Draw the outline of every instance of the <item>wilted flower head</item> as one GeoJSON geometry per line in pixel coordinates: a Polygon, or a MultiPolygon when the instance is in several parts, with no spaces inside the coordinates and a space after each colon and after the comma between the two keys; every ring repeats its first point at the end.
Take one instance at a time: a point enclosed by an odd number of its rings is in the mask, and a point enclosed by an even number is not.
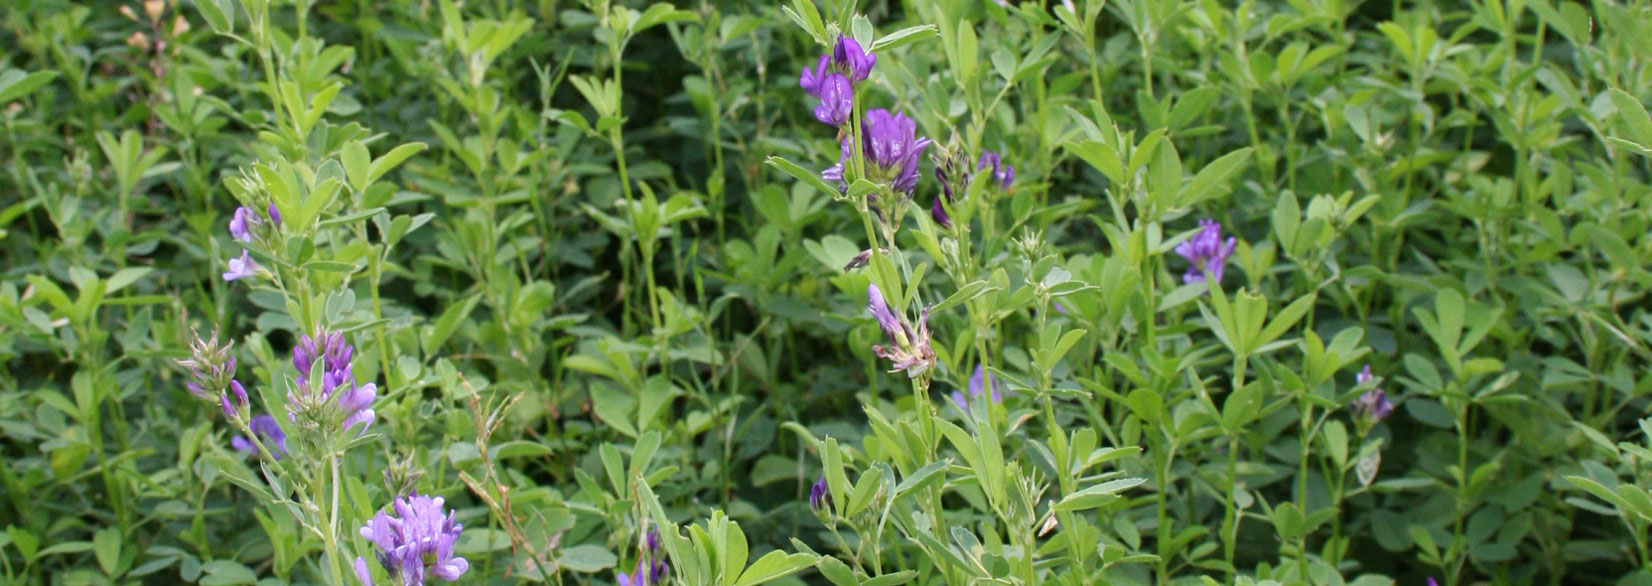
{"type": "Polygon", "coordinates": [[[999,154],[990,150],[984,150],[978,162],[977,170],[991,169],[992,175],[1001,188],[1008,188],[1014,177],[1014,169],[1009,165],[1003,164],[999,154]]]}
{"type": "Polygon", "coordinates": [[[383,473],[385,486],[389,489],[392,494],[407,494],[413,491],[418,481],[423,476],[423,469],[411,454],[404,454],[400,457],[394,457],[390,458],[383,473]]]}
{"type": "Polygon", "coordinates": [[[951,397],[960,410],[969,413],[969,400],[976,400],[985,395],[990,396],[990,400],[994,403],[1001,403],[1003,399],[1001,385],[984,371],[982,364],[978,364],[968,383],[969,394],[967,398],[962,391],[953,390],[951,397]]]}
{"type": "Polygon", "coordinates": [[[814,510],[823,512],[828,511],[832,508],[833,503],[828,484],[823,474],[811,487],[810,496],[810,505],[814,510]]]}
{"type": "Polygon", "coordinates": [[[868,308],[890,341],[889,345],[876,345],[872,348],[877,356],[890,360],[894,363],[891,372],[905,370],[910,378],[920,376],[934,363],[935,357],[930,346],[930,334],[927,328],[928,309],[923,311],[916,327],[908,324],[903,317],[891,310],[876,284],[870,284],[868,290],[868,308]]]}
{"type": "Polygon", "coordinates": [[[1225,263],[1236,247],[1236,239],[1231,236],[1224,241],[1221,237],[1221,225],[1210,219],[1202,219],[1199,223],[1201,230],[1192,237],[1175,248],[1176,253],[1189,261],[1189,266],[1183,276],[1184,283],[1190,284],[1204,281],[1207,271],[1217,282],[1222,278],[1225,263]]]}
{"type": "Polygon", "coordinates": [[[286,435],[273,416],[266,414],[261,414],[251,418],[248,424],[253,433],[259,437],[259,441],[255,442],[248,438],[238,435],[232,437],[231,442],[232,447],[240,452],[257,453],[260,441],[269,450],[274,458],[280,459],[286,454],[286,435]]]}
{"type": "MultiPolygon", "coordinates": [[[[1394,406],[1382,388],[1374,388],[1362,395],[1348,406],[1354,415],[1355,419],[1365,425],[1372,425],[1384,419],[1392,413],[1394,406]]],[[[1357,383],[1362,385],[1370,381],[1374,378],[1368,363],[1356,376],[1357,383]]]]}
{"type": "Polygon", "coordinates": [[[353,377],[352,366],[353,346],[345,341],[342,333],[321,330],[313,336],[302,336],[293,351],[293,364],[297,370],[296,389],[288,395],[295,422],[300,414],[313,421],[339,425],[338,429],[349,429],[359,423],[364,433],[373,421],[376,413],[369,407],[376,395],[376,385],[371,382],[358,386],[353,377]],[[318,367],[320,379],[312,384],[310,377],[318,367]]]}
{"type": "MultiPolygon", "coordinates": [[[[972,180],[974,171],[990,169],[993,176],[1000,188],[1007,188],[1013,180],[1014,174],[1013,168],[1002,163],[999,154],[986,149],[982,154],[973,170],[968,167],[967,160],[947,154],[938,155],[932,158],[936,165],[935,176],[941,186],[946,202],[955,201],[956,194],[967,188],[972,180]]],[[[951,221],[939,196],[932,202],[931,211],[932,218],[943,227],[950,227],[951,221]]]]}
{"type": "MultiPolygon", "coordinates": [[[[862,123],[862,150],[870,179],[888,181],[894,191],[907,195],[913,192],[917,183],[919,165],[923,151],[933,142],[928,138],[916,137],[916,123],[909,117],[880,108],[866,111],[862,123]]],[[[852,138],[846,136],[840,141],[841,157],[840,162],[821,173],[824,179],[838,181],[843,188],[847,187],[843,174],[846,164],[854,155],[852,138]]]]}
{"type": "MultiPolygon", "coordinates": [[[[463,558],[453,556],[453,546],[462,529],[452,513],[444,509],[442,497],[421,496],[416,493],[395,499],[392,504],[395,516],[379,511],[360,531],[361,536],[370,540],[380,549],[376,557],[391,578],[405,586],[425,585],[427,574],[448,581],[455,581],[468,570],[468,562],[463,558]]],[[[358,558],[355,564],[358,575],[365,584],[372,585],[364,558],[358,558]]]]}
{"type": "Polygon", "coordinates": [[[934,175],[943,192],[932,201],[931,212],[932,219],[938,224],[944,227],[951,227],[951,220],[945,209],[942,199],[948,202],[954,201],[956,193],[967,188],[971,180],[972,171],[962,157],[956,156],[946,150],[930,156],[935,166],[934,175]]]}
{"type": "Polygon", "coordinates": [[[195,332],[192,337],[190,358],[175,361],[189,371],[189,379],[185,384],[187,390],[198,399],[209,402],[219,403],[229,417],[236,415],[235,407],[247,405],[247,396],[243,387],[234,377],[237,369],[237,361],[231,354],[231,344],[219,346],[215,330],[210,339],[203,339],[195,332]]]}

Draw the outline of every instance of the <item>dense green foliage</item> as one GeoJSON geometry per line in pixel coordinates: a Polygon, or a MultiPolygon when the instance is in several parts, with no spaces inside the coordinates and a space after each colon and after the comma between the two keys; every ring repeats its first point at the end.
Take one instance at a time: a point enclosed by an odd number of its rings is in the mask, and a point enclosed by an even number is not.
{"type": "Polygon", "coordinates": [[[375,543],[357,530],[408,492],[442,496],[465,528],[453,552],[470,560],[460,584],[607,584],[652,560],[668,561],[673,584],[1424,584],[1652,584],[1652,512],[1652,246],[1652,7],[1643,1],[1073,0],[752,0],[334,0],[0,0],[0,579],[13,584],[356,584],[353,559],[375,560],[375,543]],[[870,76],[854,85],[853,121],[880,107],[904,113],[928,139],[910,196],[877,167],[872,145],[852,150],[843,183],[818,177],[866,127],[822,124],[798,76],[848,35],[877,57],[870,76]],[[304,403],[333,367],[295,370],[302,335],[327,329],[354,345],[354,381],[377,384],[369,428],[340,423],[355,410],[304,403]],[[286,427],[285,457],[237,450],[254,414],[286,427]],[[1232,252],[1190,273],[1184,250],[1217,250],[1232,235],[1232,252]],[[987,150],[1015,169],[1012,178],[976,164],[987,150]],[[240,205],[255,219],[228,229],[240,205]]]}

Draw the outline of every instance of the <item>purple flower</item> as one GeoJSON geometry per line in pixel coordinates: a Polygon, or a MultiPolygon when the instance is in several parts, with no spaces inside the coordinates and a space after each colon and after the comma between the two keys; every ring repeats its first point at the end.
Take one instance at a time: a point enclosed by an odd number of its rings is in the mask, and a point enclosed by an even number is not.
{"type": "Polygon", "coordinates": [[[238,241],[249,242],[253,239],[249,229],[249,223],[256,223],[258,220],[254,217],[249,209],[244,206],[238,206],[234,212],[228,227],[233,238],[238,241]]]}
{"type": "Polygon", "coordinates": [[[320,331],[314,336],[303,336],[293,350],[293,364],[297,371],[297,391],[289,396],[295,421],[299,412],[304,412],[319,420],[335,420],[342,416],[341,429],[348,429],[360,424],[363,434],[375,419],[374,410],[369,407],[376,396],[376,383],[357,385],[352,371],[353,346],[344,340],[343,333],[320,331]],[[310,375],[319,365],[320,385],[311,385],[310,375]],[[314,391],[319,386],[319,394],[314,391]]]}
{"type": "Polygon", "coordinates": [[[357,557],[352,564],[354,570],[358,578],[364,586],[374,586],[370,571],[365,558],[361,557],[357,557]]]}
{"type": "Polygon", "coordinates": [[[650,570],[650,581],[654,584],[664,584],[669,568],[664,557],[657,556],[651,556],[652,560],[649,566],[650,570]]]}
{"type": "Polygon", "coordinates": [[[1427,586],[1438,586],[1437,581],[1431,576],[1427,578],[1427,586]]]}
{"type": "Polygon", "coordinates": [[[1191,263],[1183,276],[1184,283],[1204,282],[1207,271],[1217,282],[1221,280],[1227,258],[1233,253],[1236,246],[1236,239],[1230,235],[1224,242],[1221,238],[1221,225],[1210,218],[1199,221],[1202,230],[1175,248],[1175,252],[1191,263]]]}
{"type": "Polygon", "coordinates": [[[889,340],[889,345],[875,345],[872,350],[879,357],[891,360],[894,364],[891,372],[905,370],[911,378],[918,376],[933,365],[935,358],[930,343],[930,334],[927,328],[928,309],[923,311],[915,328],[889,308],[880,289],[874,283],[868,286],[868,308],[889,340]]]}
{"type": "MultiPolygon", "coordinates": [[[[238,241],[245,242],[251,242],[257,234],[259,227],[264,223],[264,219],[258,215],[253,209],[245,206],[237,206],[228,227],[233,238],[238,241]]],[[[281,222],[281,217],[275,205],[271,202],[268,206],[268,215],[274,226],[279,226],[281,222]]]]}
{"type": "Polygon", "coordinates": [[[932,219],[939,225],[943,227],[951,227],[951,222],[950,217],[945,210],[942,200],[943,196],[938,196],[932,200],[931,210],[932,219]]]}
{"type": "Polygon", "coordinates": [[[833,126],[842,126],[848,122],[852,113],[854,92],[850,80],[841,73],[832,72],[820,81],[818,95],[820,102],[814,110],[815,117],[821,122],[833,126]]]}
{"type": "Polygon", "coordinates": [[[243,253],[240,258],[236,258],[228,260],[228,270],[222,273],[222,278],[226,281],[234,281],[243,278],[255,275],[259,267],[250,256],[249,252],[243,248],[243,253]]]}
{"type": "Polygon", "coordinates": [[[670,568],[665,559],[659,552],[659,535],[656,529],[650,528],[644,539],[635,569],[629,574],[623,571],[617,572],[617,583],[621,586],[637,586],[660,585],[665,583],[670,568]]]}
{"type": "Polygon", "coordinates": [[[236,403],[239,407],[246,407],[249,402],[248,396],[242,384],[237,380],[232,379],[230,383],[230,387],[235,397],[236,403]]]}
{"type": "Polygon", "coordinates": [[[880,289],[874,284],[869,284],[868,291],[868,309],[883,330],[893,343],[900,343],[904,341],[899,339],[904,333],[904,326],[899,319],[888,306],[885,298],[880,289]]]}
{"type": "Polygon", "coordinates": [[[866,112],[863,129],[864,154],[868,163],[893,176],[892,188],[898,192],[909,194],[915,189],[921,155],[931,142],[929,138],[917,138],[915,121],[901,113],[892,114],[884,109],[875,109],[866,112]]]}
{"type": "Polygon", "coordinates": [[[1014,168],[1002,163],[999,154],[990,150],[984,150],[978,162],[977,170],[991,168],[993,178],[997,180],[1001,188],[1008,188],[1014,177],[1014,168]]]}
{"type": "Polygon", "coordinates": [[[649,568],[646,559],[639,557],[637,564],[633,572],[629,574],[623,571],[618,571],[616,577],[617,586],[648,586],[649,568]]]}
{"type": "MultiPolygon", "coordinates": [[[[868,165],[867,172],[870,178],[889,181],[893,190],[909,196],[916,186],[922,153],[933,142],[927,138],[916,138],[916,122],[901,113],[892,114],[883,108],[867,111],[861,124],[862,152],[868,165]]],[[[852,138],[845,137],[840,141],[841,158],[838,163],[822,172],[823,179],[840,182],[840,189],[848,189],[843,173],[848,161],[854,156],[852,138]]]]}
{"type": "MultiPolygon", "coordinates": [[[[259,438],[261,442],[270,449],[273,456],[278,460],[286,454],[286,434],[271,415],[262,414],[253,417],[248,424],[251,429],[259,438]]],[[[243,452],[256,453],[258,449],[258,443],[237,434],[231,440],[231,444],[234,449],[243,452]]]]}
{"type": "MultiPolygon", "coordinates": [[[[380,549],[376,557],[390,576],[404,586],[424,585],[427,574],[449,581],[455,581],[468,570],[468,562],[463,558],[453,556],[453,546],[462,529],[452,513],[444,510],[442,497],[421,496],[416,493],[395,499],[392,504],[396,516],[380,511],[360,530],[360,535],[372,541],[380,549]]],[[[367,578],[365,558],[357,558],[356,567],[358,577],[367,578]]]]}
{"type": "Polygon", "coordinates": [[[831,63],[829,55],[822,55],[814,68],[805,67],[801,72],[799,84],[809,95],[818,97],[820,83],[828,73],[831,63]]]}
{"type": "Polygon", "coordinates": [[[858,84],[867,78],[876,62],[876,56],[864,50],[858,42],[847,36],[840,36],[834,47],[832,55],[832,63],[848,75],[851,82],[858,84]]]}
{"type": "Polygon", "coordinates": [[[810,506],[817,511],[829,512],[832,507],[833,503],[828,484],[823,474],[811,487],[810,496],[810,506]]]}
{"type": "MultiPolygon", "coordinates": [[[[1392,413],[1394,406],[1386,396],[1385,391],[1379,387],[1364,393],[1349,406],[1356,420],[1366,425],[1372,425],[1384,419],[1392,413]]],[[[1368,364],[1356,375],[1357,384],[1362,385],[1374,379],[1368,364]]]]}
{"type": "Polygon", "coordinates": [[[876,56],[863,50],[857,42],[845,36],[839,39],[830,55],[822,55],[813,68],[805,67],[800,74],[799,84],[806,92],[820,100],[814,111],[815,117],[823,123],[841,127],[849,121],[853,110],[854,86],[866,79],[876,61],[876,56]]]}
{"type": "Polygon", "coordinates": [[[954,390],[950,396],[962,412],[969,413],[969,401],[978,399],[984,395],[988,395],[993,403],[1001,403],[1003,399],[1001,385],[988,374],[984,372],[983,366],[979,362],[968,382],[968,389],[969,393],[967,399],[962,391],[954,390]]]}

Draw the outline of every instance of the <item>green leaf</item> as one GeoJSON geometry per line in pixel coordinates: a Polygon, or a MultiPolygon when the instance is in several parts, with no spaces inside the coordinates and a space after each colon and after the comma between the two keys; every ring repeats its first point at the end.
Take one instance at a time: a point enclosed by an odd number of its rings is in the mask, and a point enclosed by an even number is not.
{"type": "Polygon", "coordinates": [[[1186,186],[1178,200],[1178,205],[1182,207],[1190,206],[1209,198],[1220,195],[1226,191],[1222,189],[1233,175],[1244,169],[1250,163],[1253,147],[1245,147],[1225,155],[1205,166],[1186,186]]]}
{"type": "Polygon", "coordinates": [[[805,568],[815,565],[817,557],[803,553],[794,553],[788,554],[782,551],[775,550],[761,557],[741,574],[734,586],[751,586],[769,581],[795,573],[805,568]]]}
{"type": "Polygon", "coordinates": [[[1077,142],[1070,142],[1063,146],[1069,151],[1077,155],[1083,160],[1105,176],[1115,185],[1124,185],[1126,181],[1124,164],[1116,148],[1109,144],[1098,141],[1089,140],[1077,142]]]}
{"type": "Polygon", "coordinates": [[[822,193],[834,196],[842,192],[826,183],[817,173],[806,170],[784,158],[779,156],[770,156],[764,162],[810,185],[822,193]]]}
{"type": "Polygon", "coordinates": [[[633,35],[647,29],[667,22],[698,21],[698,15],[690,11],[677,9],[669,3],[657,2],[647,9],[633,24],[629,32],[633,35]]]}
{"type": "Polygon", "coordinates": [[[350,141],[341,149],[340,162],[344,168],[350,184],[357,192],[365,191],[368,182],[368,178],[371,161],[371,156],[366,146],[359,141],[350,141]]]}
{"type": "Polygon", "coordinates": [[[1000,288],[985,281],[974,281],[960,287],[950,296],[930,308],[931,313],[939,313],[944,310],[967,302],[987,293],[1000,290],[1000,288]]]}
{"type": "Polygon", "coordinates": [[[1110,481],[1083,489],[1066,496],[1054,505],[1054,511],[1082,511],[1096,508],[1112,502],[1121,498],[1117,493],[1143,484],[1146,479],[1138,478],[1125,478],[1110,481]]]}
{"type": "Polygon", "coordinates": [[[229,560],[216,560],[202,565],[203,578],[197,583],[203,586],[222,586],[248,584],[254,584],[257,580],[255,573],[245,565],[229,560]]]}
{"type": "Polygon", "coordinates": [[[95,556],[99,565],[107,575],[114,576],[120,559],[121,547],[121,535],[118,528],[108,527],[95,532],[93,542],[95,556]]]}
{"type": "Polygon", "coordinates": [[[950,464],[949,459],[930,463],[908,475],[895,487],[894,499],[898,499],[913,492],[924,488],[942,479],[942,474],[950,464]]]}
{"type": "Polygon", "coordinates": [[[114,293],[128,286],[137,280],[147,275],[154,270],[152,267],[129,267],[118,271],[107,280],[105,284],[105,293],[110,294],[114,293]]]}
{"type": "Polygon", "coordinates": [[[401,144],[373,161],[367,174],[366,182],[375,181],[414,155],[426,150],[427,145],[421,142],[401,144]]]}
{"type": "Polygon", "coordinates": [[[233,6],[225,6],[220,4],[220,0],[195,0],[194,4],[214,32],[225,33],[233,32],[234,24],[234,17],[233,6]]]}
{"type": "Polygon", "coordinates": [[[93,543],[85,541],[72,541],[55,544],[37,552],[36,558],[41,558],[53,555],[82,553],[93,549],[93,543]]]}
{"type": "Polygon", "coordinates": [[[862,473],[849,498],[849,504],[846,515],[851,516],[857,515],[861,511],[870,503],[872,498],[882,486],[883,469],[876,467],[872,467],[862,473]]]}
{"type": "Polygon", "coordinates": [[[1312,308],[1316,298],[1316,294],[1310,293],[1297,299],[1278,313],[1261,332],[1259,336],[1250,344],[1253,349],[1267,344],[1273,341],[1294,325],[1312,308]]]}
{"type": "Polygon", "coordinates": [[[1652,119],[1639,101],[1629,94],[1620,89],[1612,88],[1607,93],[1629,133],[1633,141],[1645,148],[1652,147],[1652,119]]]}
{"type": "Polygon", "coordinates": [[[562,550],[558,560],[561,566],[575,572],[588,574],[599,572],[616,566],[618,560],[615,554],[602,546],[593,544],[584,544],[562,550]]]}
{"type": "Polygon", "coordinates": [[[932,23],[905,28],[879,38],[871,44],[869,51],[877,52],[895,48],[930,38],[938,34],[938,28],[932,23]]]}
{"type": "Polygon", "coordinates": [[[302,268],[308,270],[346,274],[351,274],[359,270],[358,266],[354,264],[330,261],[318,261],[306,262],[302,268]]]}
{"type": "Polygon", "coordinates": [[[26,74],[19,70],[11,69],[0,73],[0,105],[17,100],[29,94],[55,79],[57,72],[53,71],[39,71],[26,74]]]}
{"type": "Polygon", "coordinates": [[[817,44],[830,47],[831,43],[825,25],[817,9],[814,4],[814,0],[793,0],[791,7],[783,7],[782,11],[815,40],[817,44]]]}

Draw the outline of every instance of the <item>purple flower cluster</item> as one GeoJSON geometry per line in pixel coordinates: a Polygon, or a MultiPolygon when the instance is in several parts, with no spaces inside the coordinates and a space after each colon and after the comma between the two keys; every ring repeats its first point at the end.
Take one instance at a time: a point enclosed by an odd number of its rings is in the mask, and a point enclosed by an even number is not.
{"type": "Polygon", "coordinates": [[[376,385],[371,382],[358,386],[353,376],[351,361],[354,349],[344,338],[342,333],[319,331],[315,336],[303,336],[293,351],[292,362],[297,371],[297,389],[289,397],[295,422],[299,413],[318,421],[336,421],[341,419],[340,429],[348,429],[360,423],[363,434],[375,419],[374,409],[369,408],[377,393],[376,385]],[[318,368],[321,379],[313,385],[310,379],[313,369],[318,368]]]}
{"type": "Polygon", "coordinates": [[[984,150],[978,162],[977,171],[991,168],[992,175],[1001,188],[1008,188],[1014,179],[1014,168],[1002,162],[999,154],[990,150],[984,150]]]}
{"type": "Polygon", "coordinates": [[[1204,219],[1199,222],[1201,230],[1188,240],[1175,247],[1175,252],[1190,263],[1183,277],[1183,281],[1188,284],[1204,282],[1206,272],[1218,282],[1222,279],[1226,260],[1235,251],[1236,239],[1230,235],[1225,241],[1221,238],[1221,224],[1210,219],[1204,219]]]}
{"type": "MultiPolygon", "coordinates": [[[[1389,416],[1394,408],[1393,403],[1388,399],[1384,390],[1379,387],[1366,392],[1349,405],[1356,421],[1368,426],[1373,425],[1389,416]]],[[[1370,365],[1366,364],[1356,376],[1356,383],[1362,385],[1374,379],[1371,370],[1370,365]]]]}
{"type": "Polygon", "coordinates": [[[664,556],[660,550],[658,531],[651,528],[646,537],[634,570],[630,573],[622,571],[617,572],[616,581],[618,586],[640,586],[661,585],[665,583],[669,568],[664,556]]]}
{"type": "MultiPolygon", "coordinates": [[[[867,172],[870,178],[888,181],[894,191],[909,195],[915,190],[918,177],[918,167],[924,151],[932,142],[928,137],[916,137],[916,122],[901,113],[893,113],[881,108],[867,111],[862,122],[861,137],[862,154],[868,166],[867,172]]],[[[821,173],[824,179],[839,182],[844,189],[848,186],[844,176],[846,167],[855,156],[853,138],[846,136],[840,141],[841,157],[839,162],[821,173]]]]}
{"type": "MultiPolygon", "coordinates": [[[[421,496],[415,493],[393,500],[394,516],[381,511],[360,529],[360,535],[372,541],[378,548],[377,559],[392,579],[404,586],[423,586],[428,575],[448,581],[455,581],[468,570],[469,564],[463,557],[454,557],[453,546],[462,529],[452,513],[444,509],[442,497],[421,496]]],[[[357,557],[353,568],[364,585],[372,586],[373,582],[365,557],[357,557]]]]}
{"type": "Polygon", "coordinates": [[[260,442],[270,450],[272,456],[276,459],[281,459],[286,453],[286,435],[273,416],[266,414],[260,414],[252,418],[248,424],[252,432],[259,437],[258,443],[240,435],[233,436],[230,443],[234,449],[242,452],[257,453],[260,442]]]}
{"type": "MultiPolygon", "coordinates": [[[[261,229],[265,219],[246,206],[239,206],[234,213],[228,227],[231,234],[234,239],[241,242],[251,242],[261,229]]],[[[272,226],[279,226],[281,222],[281,217],[275,205],[271,203],[267,208],[269,220],[272,226]]]]}
{"type": "Polygon", "coordinates": [[[833,505],[833,501],[826,478],[822,475],[811,487],[810,496],[810,507],[819,512],[825,512],[829,513],[833,505]]]}
{"type": "MultiPolygon", "coordinates": [[[[972,172],[962,167],[967,163],[955,164],[948,158],[942,161],[937,161],[935,175],[943,190],[946,203],[954,201],[956,192],[953,184],[955,179],[960,190],[970,184],[972,172]]],[[[993,177],[1001,189],[1007,189],[1013,181],[1014,175],[1013,167],[1003,164],[999,154],[990,150],[984,150],[974,170],[978,171],[990,168],[993,177]]],[[[935,222],[944,227],[951,227],[951,218],[946,212],[941,196],[932,201],[931,214],[935,222]]]]}
{"type": "Polygon", "coordinates": [[[854,87],[867,78],[876,62],[876,56],[862,49],[859,43],[846,36],[840,36],[830,54],[821,56],[813,69],[805,67],[800,76],[799,85],[807,92],[821,101],[814,110],[816,119],[831,126],[841,127],[849,121],[853,111],[854,87]]]}
{"type": "Polygon", "coordinates": [[[970,400],[978,400],[985,395],[989,395],[992,403],[1001,403],[1003,399],[1001,385],[988,374],[984,372],[982,365],[978,364],[968,383],[969,394],[967,398],[962,391],[954,390],[950,396],[960,410],[966,413],[970,411],[969,404],[970,400]]]}
{"type": "MultiPolygon", "coordinates": [[[[234,213],[228,227],[232,237],[238,242],[251,242],[262,233],[266,220],[247,206],[239,206],[234,213]]],[[[247,249],[243,249],[241,257],[229,259],[227,269],[221,276],[226,281],[233,281],[255,275],[260,267],[253,261],[247,249]]],[[[268,224],[277,228],[281,223],[281,217],[275,205],[271,203],[268,207],[268,224]]]]}
{"type": "Polygon", "coordinates": [[[934,364],[935,356],[930,345],[930,334],[927,328],[928,309],[923,310],[916,327],[909,324],[889,307],[880,289],[874,283],[868,286],[868,308],[889,340],[889,345],[875,345],[873,349],[876,356],[893,361],[893,368],[890,372],[905,370],[910,377],[918,377],[934,364]]]}

